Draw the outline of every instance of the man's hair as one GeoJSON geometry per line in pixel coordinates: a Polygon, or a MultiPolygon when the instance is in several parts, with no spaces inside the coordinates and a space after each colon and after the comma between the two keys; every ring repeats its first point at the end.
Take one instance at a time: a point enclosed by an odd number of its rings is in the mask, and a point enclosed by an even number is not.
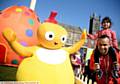
{"type": "Polygon", "coordinates": [[[106,38],[110,39],[109,36],[105,35],[100,35],[102,36],[98,37],[98,39],[102,39],[106,38]]]}

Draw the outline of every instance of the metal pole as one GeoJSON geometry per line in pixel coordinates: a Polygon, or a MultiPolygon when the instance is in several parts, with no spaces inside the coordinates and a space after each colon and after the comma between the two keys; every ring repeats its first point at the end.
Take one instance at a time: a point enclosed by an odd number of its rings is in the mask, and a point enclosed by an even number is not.
{"type": "Polygon", "coordinates": [[[35,10],[36,2],[36,0],[31,0],[30,5],[30,9],[35,10]]]}

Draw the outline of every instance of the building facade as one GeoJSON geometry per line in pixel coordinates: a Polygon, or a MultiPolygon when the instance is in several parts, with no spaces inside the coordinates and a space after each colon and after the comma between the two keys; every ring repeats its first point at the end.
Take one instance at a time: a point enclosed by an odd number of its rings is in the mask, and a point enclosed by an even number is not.
{"type": "Polygon", "coordinates": [[[65,46],[69,46],[75,43],[80,40],[81,32],[82,34],[82,29],[80,27],[76,27],[74,26],[61,23],[59,24],[62,26],[67,30],[68,34],[68,38],[66,43],[65,46]]]}

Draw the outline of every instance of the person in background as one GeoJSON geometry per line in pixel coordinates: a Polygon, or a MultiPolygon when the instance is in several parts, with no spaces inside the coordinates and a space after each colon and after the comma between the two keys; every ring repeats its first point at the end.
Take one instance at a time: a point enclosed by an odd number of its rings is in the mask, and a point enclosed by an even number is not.
{"type": "Polygon", "coordinates": [[[79,51],[77,52],[73,54],[72,53],[70,57],[72,65],[74,72],[75,76],[78,77],[79,77],[80,73],[80,63],[81,65],[80,56],[80,52],[79,51]]]}
{"type": "MultiPolygon", "coordinates": [[[[117,60],[117,54],[114,52],[120,50],[118,49],[118,45],[116,36],[115,32],[110,29],[112,25],[111,19],[108,17],[104,17],[102,20],[101,24],[102,26],[102,30],[98,31],[97,33],[93,35],[91,34],[87,34],[88,38],[92,39],[93,40],[97,40],[99,36],[100,37],[102,35],[107,35],[109,37],[110,41],[110,45],[111,45],[108,50],[108,52],[111,56],[112,58],[113,64],[112,64],[114,69],[113,72],[115,78],[118,78],[118,72],[117,74],[118,69],[117,71],[118,67],[117,69],[118,65],[117,60]]],[[[98,77],[101,78],[102,74],[101,70],[99,69],[101,68],[99,64],[99,61],[100,53],[98,49],[98,45],[97,43],[96,49],[94,51],[94,57],[95,61],[96,71],[98,73],[98,77]]]]}

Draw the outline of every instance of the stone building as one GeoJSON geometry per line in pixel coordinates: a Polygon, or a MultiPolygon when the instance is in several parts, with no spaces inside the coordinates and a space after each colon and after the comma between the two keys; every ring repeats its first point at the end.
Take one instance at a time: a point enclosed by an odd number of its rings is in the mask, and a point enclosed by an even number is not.
{"type": "MultiPolygon", "coordinates": [[[[79,27],[74,26],[62,23],[58,23],[65,28],[67,30],[68,34],[68,38],[66,43],[66,47],[67,46],[71,45],[80,40],[81,32],[82,34],[82,29],[79,27]]],[[[95,34],[99,29],[100,31],[100,16],[96,16],[94,12],[92,16],[90,16],[89,25],[89,33],[91,34],[95,34]]],[[[86,43],[83,45],[86,46],[90,48],[94,48],[95,46],[95,41],[93,40],[87,39],[86,43]]]]}
{"type": "Polygon", "coordinates": [[[80,40],[81,32],[82,34],[82,29],[79,27],[74,26],[61,23],[58,23],[65,28],[67,30],[68,34],[68,38],[66,43],[66,47],[67,46],[71,45],[80,40]]]}

